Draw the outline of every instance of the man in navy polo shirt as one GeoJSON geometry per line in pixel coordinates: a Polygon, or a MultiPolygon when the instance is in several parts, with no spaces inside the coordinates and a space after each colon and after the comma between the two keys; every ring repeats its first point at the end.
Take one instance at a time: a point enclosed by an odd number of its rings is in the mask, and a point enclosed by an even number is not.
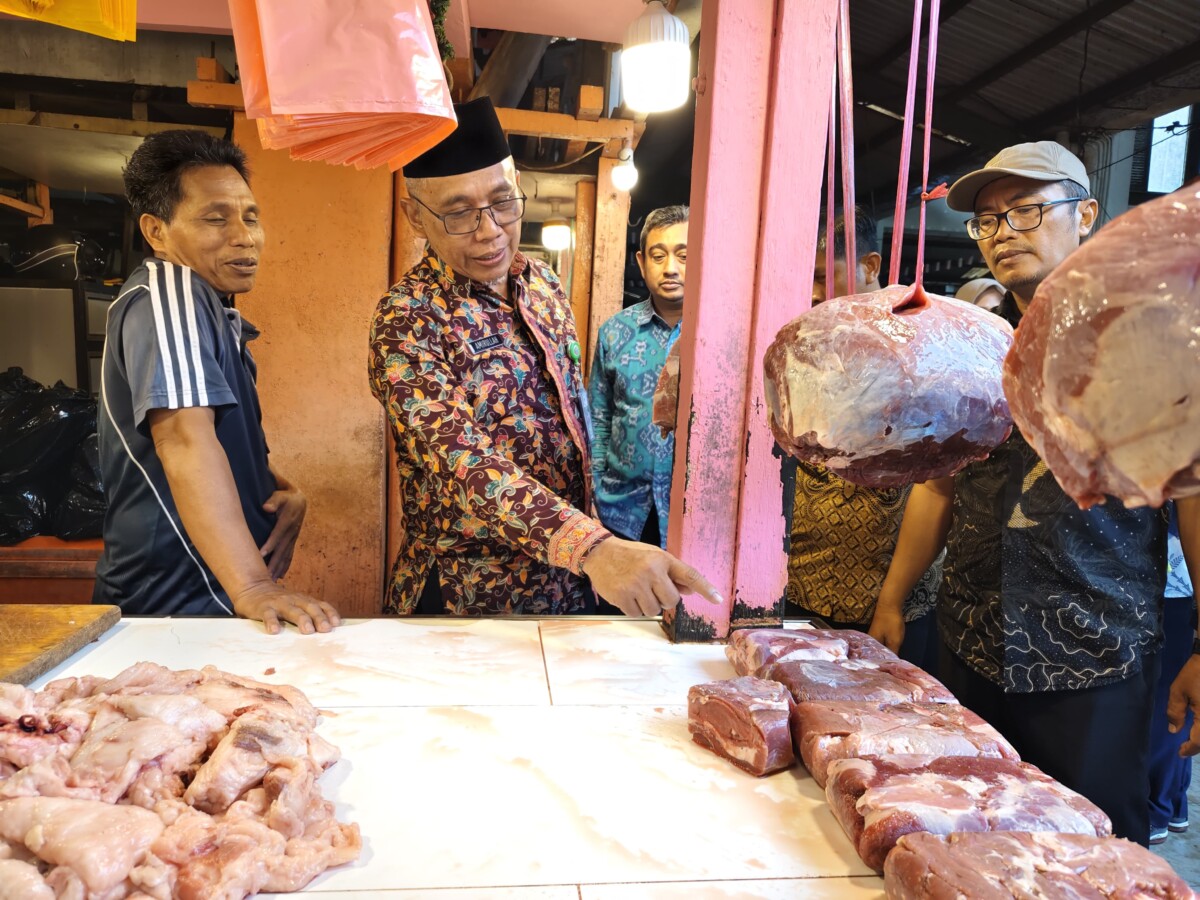
{"type": "Polygon", "coordinates": [[[153,256],[134,271],[108,313],[98,424],[101,466],[109,506],[93,601],[118,604],[129,615],[235,615],[261,620],[269,633],[279,633],[282,621],[293,622],[302,633],[327,632],[341,621],[332,605],[291,590],[277,582],[287,571],[307,507],[303,494],[270,467],[255,383],[256,368],[246,344],[259,334],[234,308],[233,296],[253,288],[264,237],[258,208],[249,186],[245,155],[236,145],[193,129],[153,134],[133,153],[124,172],[126,195],[153,256]]]}

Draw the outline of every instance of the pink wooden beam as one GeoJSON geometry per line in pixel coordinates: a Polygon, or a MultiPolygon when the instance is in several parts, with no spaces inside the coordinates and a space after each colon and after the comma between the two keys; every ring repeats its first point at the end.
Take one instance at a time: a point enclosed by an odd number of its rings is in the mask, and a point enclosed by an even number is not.
{"type": "Polygon", "coordinates": [[[835,49],[832,38],[837,15],[837,0],[779,0],[766,156],[763,167],[762,208],[751,350],[746,424],[747,454],[739,508],[733,625],[776,623],[781,617],[787,573],[786,568],[784,503],[780,461],[768,423],[764,395],[762,358],[782,326],[811,307],[811,291],[804,288],[812,282],[821,208],[820,193],[827,136],[819,115],[830,107],[835,49]]]}
{"type": "MultiPolygon", "coordinates": [[[[755,281],[772,48],[775,3],[770,0],[707,0],[702,7],[701,41],[696,90],[697,100],[689,237],[691,253],[681,343],[681,375],[675,471],[668,536],[670,551],[700,568],[730,604],[734,595],[738,505],[745,452],[746,389],[751,366],[752,324],[750,294],[755,281]]],[[[718,609],[699,597],[689,597],[663,623],[673,640],[710,640],[724,638],[728,632],[731,606],[718,609]]]]}
{"type": "Polygon", "coordinates": [[[470,59],[472,54],[470,8],[470,0],[452,0],[448,8],[444,24],[444,31],[455,52],[455,57],[459,59],[470,59]]]}

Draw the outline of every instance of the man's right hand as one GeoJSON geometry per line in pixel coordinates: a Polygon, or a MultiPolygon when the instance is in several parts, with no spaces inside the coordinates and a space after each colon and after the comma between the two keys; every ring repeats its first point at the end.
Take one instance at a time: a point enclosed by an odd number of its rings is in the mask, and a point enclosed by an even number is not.
{"type": "Polygon", "coordinates": [[[616,606],[629,616],[657,616],[665,609],[677,606],[681,594],[698,593],[713,604],[722,604],[723,600],[717,591],[697,570],[657,547],[648,544],[611,537],[598,544],[586,558],[583,568],[597,595],[616,606]]]}
{"type": "Polygon", "coordinates": [[[332,605],[274,583],[268,583],[249,588],[233,599],[234,611],[241,617],[262,621],[268,634],[280,634],[283,620],[294,624],[301,634],[326,633],[341,624],[340,615],[332,605]]]}
{"type": "Polygon", "coordinates": [[[869,635],[887,646],[893,652],[898,654],[905,635],[905,623],[902,611],[893,610],[877,604],[869,630],[869,635]]]}

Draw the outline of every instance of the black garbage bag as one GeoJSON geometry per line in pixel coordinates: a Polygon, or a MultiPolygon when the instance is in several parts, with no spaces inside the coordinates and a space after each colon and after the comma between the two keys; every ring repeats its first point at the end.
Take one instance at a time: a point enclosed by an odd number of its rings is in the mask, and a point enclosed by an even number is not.
{"type": "Polygon", "coordinates": [[[53,534],[63,540],[79,540],[102,537],[106,503],[100,471],[97,434],[92,434],[79,445],[70,468],[70,483],[66,494],[55,511],[53,519],[53,534]]]}
{"type": "Polygon", "coordinates": [[[0,487],[0,545],[13,545],[35,535],[44,533],[48,525],[50,504],[45,486],[35,481],[22,484],[0,487]]]}
{"type": "Polygon", "coordinates": [[[86,391],[71,389],[60,382],[54,386],[34,393],[17,393],[0,411],[0,484],[15,484],[36,477],[57,477],[65,483],[67,466],[76,448],[82,439],[96,430],[96,403],[86,391]]]}
{"type": "Polygon", "coordinates": [[[0,410],[7,406],[13,399],[19,396],[39,392],[45,389],[43,385],[26,375],[20,367],[15,366],[0,374],[0,410]]]}

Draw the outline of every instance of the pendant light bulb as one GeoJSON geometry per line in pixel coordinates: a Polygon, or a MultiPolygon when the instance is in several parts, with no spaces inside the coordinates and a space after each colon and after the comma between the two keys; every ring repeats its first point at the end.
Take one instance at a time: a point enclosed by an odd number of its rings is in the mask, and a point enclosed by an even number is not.
{"type": "Polygon", "coordinates": [[[614,188],[619,191],[626,192],[631,191],[638,181],[638,173],[633,160],[633,152],[630,142],[626,139],[618,156],[618,163],[611,169],[611,177],[614,188]]]}
{"type": "Polygon", "coordinates": [[[570,224],[566,218],[560,215],[558,205],[560,201],[556,199],[551,200],[552,215],[543,222],[541,237],[543,246],[551,252],[559,252],[568,248],[571,243],[571,231],[570,224]]]}
{"type": "Polygon", "coordinates": [[[642,113],[660,112],[680,107],[688,99],[691,79],[691,61],[690,38],[686,24],[668,11],[661,0],[647,0],[645,11],[629,25],[621,54],[621,85],[625,104],[633,110],[642,113]]]}

